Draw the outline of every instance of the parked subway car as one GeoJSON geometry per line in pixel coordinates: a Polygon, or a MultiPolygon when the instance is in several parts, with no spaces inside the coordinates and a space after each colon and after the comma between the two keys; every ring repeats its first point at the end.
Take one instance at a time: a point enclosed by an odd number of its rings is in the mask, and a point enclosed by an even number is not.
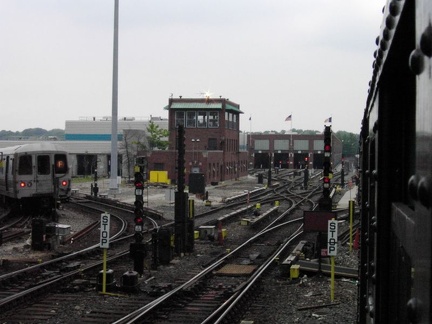
{"type": "Polygon", "coordinates": [[[432,265],[431,261],[432,211],[432,1],[422,0],[413,1],[393,0],[386,3],[380,34],[377,40],[377,47],[360,137],[361,153],[360,163],[361,227],[360,273],[358,323],[432,323],[431,284],[432,265]]]}
{"type": "Polygon", "coordinates": [[[64,151],[59,145],[49,142],[39,142],[32,144],[26,144],[0,149],[0,195],[4,203],[10,205],[19,206],[25,208],[36,208],[44,210],[55,208],[57,202],[66,200],[70,198],[71,190],[71,178],[69,164],[68,152],[64,151]]]}

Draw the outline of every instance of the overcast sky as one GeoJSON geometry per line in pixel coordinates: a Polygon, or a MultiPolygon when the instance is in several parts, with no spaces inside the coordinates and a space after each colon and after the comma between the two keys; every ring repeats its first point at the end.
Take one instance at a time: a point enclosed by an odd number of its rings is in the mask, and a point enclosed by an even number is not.
{"type": "MultiPolygon", "coordinates": [[[[359,132],[367,95],[368,83],[372,75],[373,53],[376,49],[375,38],[379,35],[384,0],[120,0],[118,115],[139,117],[160,116],[167,118],[166,106],[170,95],[196,98],[208,91],[215,97],[221,96],[239,104],[244,113],[241,117],[241,131],[290,130],[291,123],[284,120],[292,113],[292,128],[323,130],[325,118],[332,117],[334,131],[343,130],[355,133],[359,132]]],[[[112,85],[114,0],[0,0],[0,107],[1,111],[0,130],[22,131],[27,128],[64,129],[66,120],[77,120],[81,117],[110,116],[112,111],[112,85]]]]}

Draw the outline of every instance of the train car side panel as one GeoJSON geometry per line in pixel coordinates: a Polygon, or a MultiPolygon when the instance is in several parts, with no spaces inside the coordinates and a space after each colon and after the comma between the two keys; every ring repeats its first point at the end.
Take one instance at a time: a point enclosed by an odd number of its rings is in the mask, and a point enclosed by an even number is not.
{"type": "MultiPolygon", "coordinates": [[[[432,292],[431,277],[432,268],[431,247],[432,225],[431,227],[432,186],[432,66],[431,62],[432,52],[431,48],[432,44],[432,5],[430,1],[421,0],[416,2],[416,25],[415,46],[412,53],[419,55],[419,59],[423,62],[423,66],[413,70],[417,74],[416,131],[416,167],[410,179],[411,195],[414,201],[414,210],[413,215],[414,225],[413,272],[413,286],[412,295],[408,303],[410,319],[413,323],[432,323],[431,292],[432,292]]],[[[412,61],[411,66],[416,62],[412,61]]]]}
{"type": "Polygon", "coordinates": [[[432,214],[432,91],[432,5],[431,1],[388,1],[384,14],[383,26],[377,44],[376,61],[361,132],[361,197],[362,249],[360,254],[359,323],[432,323],[431,294],[432,290],[431,279],[432,267],[431,256],[432,214]]]}

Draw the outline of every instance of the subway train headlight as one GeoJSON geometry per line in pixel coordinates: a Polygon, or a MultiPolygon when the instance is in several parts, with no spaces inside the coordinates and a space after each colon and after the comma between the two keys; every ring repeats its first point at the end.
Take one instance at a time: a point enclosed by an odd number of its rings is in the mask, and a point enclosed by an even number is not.
{"type": "Polygon", "coordinates": [[[63,180],[62,182],[61,180],[61,186],[66,187],[68,185],[68,181],[67,180],[63,180]]]}
{"type": "Polygon", "coordinates": [[[22,188],[26,187],[26,183],[22,181],[19,183],[20,188],[22,188]]]}
{"type": "Polygon", "coordinates": [[[27,181],[27,186],[30,187],[32,187],[32,183],[30,180],[28,183],[27,181]]]}

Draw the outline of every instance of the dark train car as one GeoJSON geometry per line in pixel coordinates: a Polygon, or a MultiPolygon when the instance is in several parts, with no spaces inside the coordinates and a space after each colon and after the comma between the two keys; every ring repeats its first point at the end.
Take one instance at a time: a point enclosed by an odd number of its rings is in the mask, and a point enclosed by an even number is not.
{"type": "Polygon", "coordinates": [[[55,208],[55,205],[58,200],[66,200],[70,198],[71,190],[71,180],[68,153],[55,144],[47,142],[39,142],[39,143],[19,145],[14,147],[4,148],[0,150],[1,157],[0,162],[0,195],[4,203],[17,205],[27,208],[36,208],[48,210],[55,208]]]}
{"type": "Polygon", "coordinates": [[[360,135],[361,155],[361,181],[360,185],[361,205],[361,247],[359,269],[360,277],[358,323],[432,323],[431,292],[432,156],[432,2],[424,0],[410,1],[392,1],[386,3],[380,34],[378,38],[372,77],[360,135]]]}

